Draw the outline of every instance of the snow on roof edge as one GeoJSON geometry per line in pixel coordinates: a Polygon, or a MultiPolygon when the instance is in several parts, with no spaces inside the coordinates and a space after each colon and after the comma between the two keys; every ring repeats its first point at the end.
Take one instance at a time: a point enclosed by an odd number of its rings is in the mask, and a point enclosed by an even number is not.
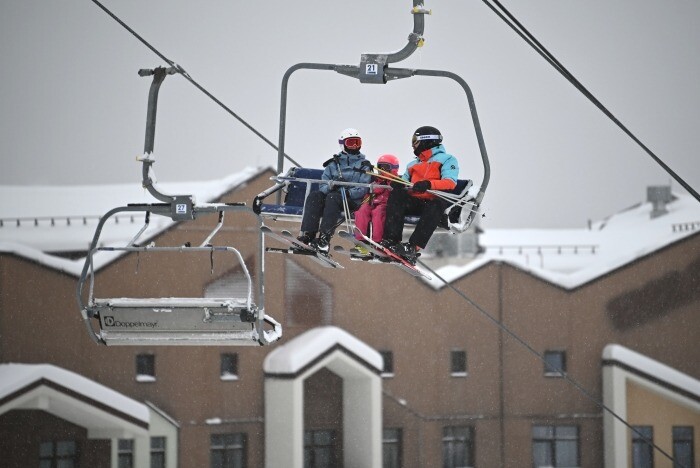
{"type": "Polygon", "coordinates": [[[150,415],[147,406],[119,392],[86,377],[66,369],[50,364],[1,363],[0,369],[0,399],[9,395],[43,378],[67,388],[76,393],[116,409],[121,412],[146,423],[150,423],[150,415]]]}
{"type": "Polygon", "coordinates": [[[350,333],[336,326],[324,326],[311,329],[305,332],[286,343],[278,347],[267,355],[263,364],[264,373],[273,374],[294,374],[318,357],[337,344],[347,349],[369,364],[373,366],[379,371],[383,368],[383,359],[377,351],[350,333]]]}
{"type": "Polygon", "coordinates": [[[180,424],[171,416],[163,410],[150,401],[146,400],[145,404],[155,412],[172,424],[175,427],[180,428],[180,424]]]}
{"type": "MultiPolygon", "coordinates": [[[[80,277],[85,262],[85,258],[74,260],[66,259],[47,254],[40,250],[14,242],[0,242],[0,253],[10,253],[55,270],[75,276],[80,277]]],[[[226,176],[218,181],[211,181],[211,185],[215,187],[213,191],[206,193],[207,203],[218,198],[257,177],[268,170],[275,171],[272,167],[261,166],[256,168],[248,167],[239,172],[226,176]]],[[[94,270],[98,271],[127,253],[123,251],[100,251],[93,256],[94,270]]],[[[151,235],[150,239],[152,239],[179,222],[171,221],[157,228],[151,235]]]]}
{"type": "Polygon", "coordinates": [[[700,381],[665,364],[618,344],[609,344],[603,349],[602,358],[606,360],[618,361],[645,374],[651,375],[660,380],[691,393],[700,399],[700,381]]]}
{"type": "MultiPolygon", "coordinates": [[[[20,244],[8,242],[0,242],[0,253],[4,253],[13,254],[19,257],[35,262],[52,269],[75,276],[80,277],[84,263],[84,259],[72,260],[62,258],[47,254],[37,249],[20,244]]],[[[96,261],[95,265],[96,269],[101,262],[96,261]]],[[[111,254],[113,252],[103,252],[111,254]]],[[[97,260],[97,255],[94,259],[97,260]]]]}
{"type": "MultiPolygon", "coordinates": [[[[572,290],[582,286],[596,279],[611,273],[632,263],[665,248],[686,240],[696,235],[700,235],[700,231],[690,231],[678,234],[678,238],[664,243],[649,245],[644,248],[634,252],[626,252],[613,259],[602,269],[598,264],[572,273],[564,273],[552,271],[527,264],[525,260],[484,255],[465,265],[460,266],[454,265],[447,265],[434,270],[438,274],[450,283],[454,282],[493,262],[502,262],[522,271],[567,290],[572,290]]],[[[436,278],[431,280],[423,279],[424,282],[437,291],[446,286],[443,282],[436,278]]]]}

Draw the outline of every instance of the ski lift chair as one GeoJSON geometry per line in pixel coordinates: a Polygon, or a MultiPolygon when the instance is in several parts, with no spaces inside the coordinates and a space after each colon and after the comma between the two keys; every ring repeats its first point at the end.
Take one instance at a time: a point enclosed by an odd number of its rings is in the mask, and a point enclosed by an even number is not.
{"type": "MultiPolygon", "coordinates": [[[[282,221],[301,222],[305,201],[311,191],[318,190],[319,184],[323,170],[319,169],[292,167],[286,173],[270,178],[276,182],[273,186],[257,195],[253,202],[253,210],[263,218],[282,221]],[[285,195],[280,203],[263,203],[266,198],[281,191],[285,195]]],[[[471,196],[468,191],[473,185],[473,181],[466,179],[459,179],[455,188],[447,193],[457,196],[458,200],[447,207],[439,224],[439,228],[456,233],[462,232],[469,227],[471,210],[463,211],[464,205],[471,209],[471,196]]],[[[419,216],[405,216],[405,224],[414,225],[419,221],[419,216]]]]}
{"type": "Polygon", "coordinates": [[[274,186],[257,195],[253,201],[253,210],[264,218],[285,221],[301,221],[305,201],[310,192],[319,189],[319,183],[314,181],[321,181],[322,169],[292,167],[284,174],[270,178],[276,182],[274,186]],[[283,203],[262,203],[268,196],[275,194],[281,190],[285,194],[283,203]]]}
{"type": "MultiPolygon", "coordinates": [[[[219,223],[200,246],[136,246],[137,239],[147,226],[150,213],[168,216],[170,208],[167,204],[150,204],[146,205],[133,205],[114,209],[101,218],[78,284],[77,293],[79,306],[89,334],[97,344],[112,345],[263,345],[272,343],[281,337],[281,325],[264,312],[262,287],[258,288],[257,294],[259,301],[257,305],[253,302],[253,280],[238,249],[228,246],[215,246],[208,243],[222,225],[224,212],[249,208],[236,204],[218,204],[195,206],[199,214],[214,212],[219,214],[219,223]],[[99,298],[94,295],[95,274],[94,257],[97,252],[172,252],[183,255],[206,251],[212,256],[217,252],[229,254],[238,262],[247,282],[246,294],[241,297],[172,297],[138,298],[123,297],[99,298]],[[102,227],[112,216],[123,211],[145,211],[146,221],[143,228],[125,247],[97,247],[102,227]],[[83,290],[89,279],[87,301],[83,302],[83,290]],[[93,319],[97,320],[99,331],[94,330],[93,319]]],[[[259,285],[263,280],[262,233],[260,233],[257,272],[259,285]]]]}
{"type": "MultiPolygon", "coordinates": [[[[392,68],[388,64],[403,60],[423,45],[424,15],[432,12],[423,8],[423,0],[413,0],[412,12],[414,21],[413,31],[408,38],[408,43],[400,51],[390,54],[361,54],[360,66],[312,63],[299,63],[289,68],[283,77],[280,110],[277,176],[272,178],[276,182],[274,186],[259,194],[255,199],[253,205],[254,211],[264,218],[279,220],[300,220],[306,196],[320,179],[321,169],[293,168],[286,172],[284,170],[285,146],[287,95],[288,83],[292,74],[299,70],[327,70],[358,79],[363,84],[385,84],[389,81],[416,76],[447,78],[456,82],[465,93],[484,168],[484,178],[477,194],[474,198],[469,194],[472,180],[459,180],[456,188],[451,191],[452,195],[457,195],[458,201],[446,209],[444,218],[440,225],[454,233],[460,233],[467,230],[478,212],[490,178],[490,166],[472,93],[466,82],[456,74],[447,71],[392,68]],[[263,203],[264,198],[276,193],[276,204],[263,203]],[[286,192],[286,197],[282,199],[282,192],[286,192]]],[[[407,217],[406,222],[410,224],[417,222],[417,217],[407,217]]]]}
{"type": "MultiPolygon", "coordinates": [[[[157,96],[159,87],[166,75],[175,73],[174,68],[139,71],[140,76],[154,76],[149,95],[145,155],[143,159],[143,186],[162,203],[132,204],[110,210],[99,221],[77,285],[77,301],[89,335],[96,343],[104,345],[267,345],[279,339],[282,333],[281,325],[264,311],[263,236],[259,229],[257,272],[257,306],[253,301],[253,282],[240,252],[233,247],[211,245],[212,239],[222,226],[225,212],[244,211],[254,214],[253,210],[241,203],[229,203],[195,204],[192,195],[164,195],[155,188],[149,174],[154,160],[150,158],[153,148],[157,96]],[[97,298],[94,294],[95,272],[95,255],[99,252],[171,252],[184,255],[197,252],[209,252],[213,260],[214,251],[226,253],[236,258],[247,281],[247,294],[243,297],[215,297],[97,298]],[[204,214],[218,214],[218,223],[199,246],[171,246],[137,245],[137,241],[148,227],[151,214],[169,217],[174,221],[191,221],[204,214]],[[124,247],[98,247],[99,238],[106,221],[121,212],[145,212],[145,224],[124,247]],[[89,288],[86,302],[83,292],[89,277],[89,288]],[[100,330],[95,331],[94,320],[100,330]]],[[[260,217],[256,215],[258,222],[262,225],[260,217]]]]}

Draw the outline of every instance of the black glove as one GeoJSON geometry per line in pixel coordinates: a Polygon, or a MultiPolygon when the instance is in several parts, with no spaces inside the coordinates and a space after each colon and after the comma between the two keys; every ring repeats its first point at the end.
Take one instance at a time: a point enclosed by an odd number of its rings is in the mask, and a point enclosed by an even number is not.
{"type": "Polygon", "coordinates": [[[374,167],[370,161],[365,160],[360,164],[361,170],[361,172],[366,171],[373,171],[374,169],[374,167]]]}
{"type": "Polygon", "coordinates": [[[392,181],[391,183],[390,181],[390,186],[394,189],[402,189],[406,187],[407,186],[403,183],[396,181],[392,181]]]}
{"type": "Polygon", "coordinates": [[[423,193],[430,189],[431,187],[431,182],[428,180],[422,180],[413,184],[412,189],[414,192],[419,193],[423,193]]]}

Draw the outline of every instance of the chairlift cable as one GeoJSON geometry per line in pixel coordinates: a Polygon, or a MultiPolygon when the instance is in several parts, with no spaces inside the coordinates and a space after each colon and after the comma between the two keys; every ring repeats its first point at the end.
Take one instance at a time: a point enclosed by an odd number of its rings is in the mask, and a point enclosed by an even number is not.
{"type": "Polygon", "coordinates": [[[492,0],[504,13],[499,12],[488,0],[481,0],[549,63],[558,71],[577,89],[585,96],[614,123],[637,144],[658,164],[698,201],[700,202],[700,195],[693,188],[654,153],[618,119],[549,52],[498,0],[492,0]]]}
{"type": "MultiPolygon", "coordinates": [[[[433,274],[439,280],[463,299],[499,328],[543,362],[547,366],[552,367],[545,359],[543,355],[538,352],[526,341],[490,314],[482,307],[428,266],[424,262],[419,260],[420,265],[433,274]]],[[[557,373],[587,398],[597,406],[603,410],[609,413],[636,434],[646,443],[657,450],[674,463],[678,463],[665,451],[645,436],[609,407],[595,397],[579,383],[568,375],[558,368],[555,369],[557,373]]]]}
{"type": "MultiPolygon", "coordinates": [[[[165,56],[124,22],[97,0],[91,0],[100,8],[123,27],[160,58],[172,67],[188,81],[246,127],[275,150],[279,148],[261,133],[222,102],[192,78],[182,67],[165,56]]],[[[284,152],[284,157],[297,167],[301,167],[301,165],[284,152]]]]}
{"type": "Polygon", "coordinates": [[[510,25],[513,30],[518,35],[526,42],[535,49],[537,53],[559,71],[563,73],[561,65],[556,62],[554,58],[549,56],[531,39],[524,33],[520,30],[512,26],[509,21],[504,14],[499,11],[492,5],[485,0],[486,5],[498,16],[505,22],[510,25]]]}

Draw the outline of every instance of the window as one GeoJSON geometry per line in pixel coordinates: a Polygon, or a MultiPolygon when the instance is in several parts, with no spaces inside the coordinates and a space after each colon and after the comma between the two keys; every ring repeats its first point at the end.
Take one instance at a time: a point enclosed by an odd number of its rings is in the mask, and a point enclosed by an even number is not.
{"type": "Polygon", "coordinates": [[[383,429],[383,461],[382,468],[400,468],[402,465],[402,430],[398,428],[392,429],[383,429]]]}
{"type": "Polygon", "coordinates": [[[244,468],[246,465],[246,435],[242,433],[230,433],[228,434],[212,434],[210,439],[211,461],[211,468],[244,468]]]}
{"type": "Polygon", "coordinates": [[[40,468],[52,468],[56,467],[65,468],[73,468],[77,466],[77,446],[75,441],[58,441],[56,442],[51,441],[40,443],[39,450],[40,468]]]}
{"type": "Polygon", "coordinates": [[[141,382],[153,382],[156,380],[155,375],[155,356],[151,354],[140,354],[136,356],[136,381],[141,382]]]}
{"type": "Polygon", "coordinates": [[[566,355],[565,351],[545,351],[544,356],[545,363],[544,368],[544,375],[550,377],[561,377],[560,370],[562,373],[566,373],[566,355]]]}
{"type": "Polygon", "coordinates": [[[166,437],[151,437],[150,442],[151,447],[150,452],[150,468],[165,468],[166,464],[165,462],[166,458],[166,437]]]}
{"type": "Polygon", "coordinates": [[[653,446],[649,443],[653,441],[653,426],[633,426],[634,430],[632,433],[632,468],[653,468],[653,446]]]}
{"type": "Polygon", "coordinates": [[[336,459],[337,457],[334,444],[336,437],[335,432],[331,430],[309,430],[304,432],[304,468],[331,468],[337,466],[336,459]]]}
{"type": "Polygon", "coordinates": [[[238,380],[238,355],[234,353],[232,354],[224,353],[226,354],[221,354],[220,371],[220,378],[225,381],[232,380],[238,380]]]}
{"type": "Polygon", "coordinates": [[[451,376],[456,377],[463,377],[467,375],[467,360],[466,351],[460,350],[452,350],[451,353],[451,376]]]}
{"type": "Polygon", "coordinates": [[[560,467],[569,468],[580,466],[579,449],[579,428],[576,426],[557,426],[535,425],[532,429],[534,467],[560,467]]]}
{"type": "Polygon", "coordinates": [[[393,352],[391,351],[379,351],[383,359],[383,368],[381,374],[382,377],[394,377],[393,352]]]}
{"type": "Polygon", "coordinates": [[[474,466],[474,431],[472,426],[449,426],[443,428],[443,436],[442,440],[443,448],[443,468],[466,468],[474,466]]]}
{"type": "Polygon", "coordinates": [[[118,468],[131,468],[134,466],[133,461],[134,443],[133,439],[119,439],[118,442],[117,452],[118,460],[118,468]]]}
{"type": "Polygon", "coordinates": [[[692,426],[675,426],[672,428],[673,442],[673,450],[674,468],[682,466],[687,467],[691,467],[695,466],[694,457],[694,450],[693,446],[694,436],[694,431],[692,426]]]}

